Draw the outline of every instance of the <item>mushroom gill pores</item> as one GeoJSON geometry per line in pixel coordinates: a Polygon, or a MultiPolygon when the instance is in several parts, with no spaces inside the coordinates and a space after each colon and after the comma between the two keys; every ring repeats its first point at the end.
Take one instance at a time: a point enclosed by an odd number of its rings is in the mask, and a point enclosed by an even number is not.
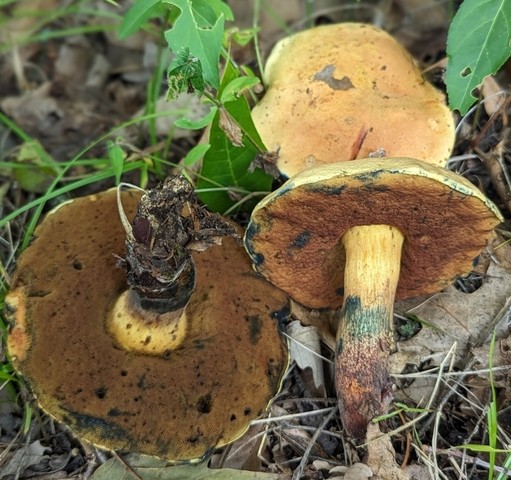
{"type": "Polygon", "coordinates": [[[403,158],[370,159],[321,166],[297,174],[258,204],[253,212],[245,236],[245,244],[256,270],[302,305],[314,309],[340,309],[335,368],[336,387],[344,426],[348,433],[360,440],[364,438],[368,421],[384,412],[390,398],[391,385],[387,370],[387,359],[394,346],[393,329],[393,304],[396,297],[400,299],[437,292],[452,282],[455,276],[470,271],[475,259],[491,238],[494,226],[502,220],[498,210],[480,191],[461,176],[418,160],[403,158]]]}
{"type": "MultiPolygon", "coordinates": [[[[126,273],[116,265],[125,252],[125,233],[119,220],[115,190],[74,200],[51,212],[36,230],[33,242],[21,255],[6,301],[6,310],[11,323],[7,344],[14,366],[28,381],[41,407],[83,439],[101,447],[156,456],[172,461],[198,461],[209,455],[213,450],[234,440],[245,432],[251,420],[261,415],[278,389],[287,363],[287,351],[279,335],[278,322],[288,313],[287,297],[255,273],[239,241],[228,237],[204,251],[192,253],[196,268],[196,287],[180,318],[187,324],[177,348],[170,348],[160,354],[150,354],[150,348],[156,337],[161,334],[157,328],[158,314],[150,315],[141,342],[146,344],[148,354],[126,348],[106,331],[111,309],[120,295],[127,290],[126,273]]],[[[141,195],[130,191],[122,193],[122,203],[129,217],[133,217],[141,195]]],[[[124,322],[125,329],[130,330],[130,322],[124,322]]]]}

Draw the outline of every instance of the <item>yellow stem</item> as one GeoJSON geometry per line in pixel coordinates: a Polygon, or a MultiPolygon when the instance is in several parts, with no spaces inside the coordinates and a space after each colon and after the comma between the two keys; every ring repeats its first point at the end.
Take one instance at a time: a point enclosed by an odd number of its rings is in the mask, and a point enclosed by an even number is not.
{"type": "Polygon", "coordinates": [[[393,332],[393,306],[399,277],[402,246],[404,237],[398,229],[387,225],[355,226],[343,235],[342,242],[346,255],[344,286],[344,300],[338,332],[335,373],[336,387],[344,427],[348,434],[358,439],[365,438],[368,423],[375,417],[384,413],[390,399],[390,382],[387,370],[388,357],[394,345],[393,332]]]}
{"type": "Polygon", "coordinates": [[[137,353],[148,355],[165,356],[180,346],[187,333],[187,322],[185,308],[181,308],[163,313],[153,312],[142,307],[139,303],[138,296],[134,294],[133,290],[129,289],[120,295],[109,314],[106,320],[107,329],[120,348],[137,353]]]}

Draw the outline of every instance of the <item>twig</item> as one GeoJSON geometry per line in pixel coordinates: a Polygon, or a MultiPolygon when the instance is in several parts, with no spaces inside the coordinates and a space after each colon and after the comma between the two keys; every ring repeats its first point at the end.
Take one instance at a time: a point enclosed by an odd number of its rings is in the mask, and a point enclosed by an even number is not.
{"type": "MultiPolygon", "coordinates": [[[[401,464],[401,468],[402,468],[407,465],[407,464],[409,460],[411,448],[411,438],[410,431],[407,429],[405,432],[405,450],[401,464]]],[[[402,424],[405,424],[406,422],[403,412],[399,412],[398,414],[401,420],[402,424]]]]}
{"type": "Polygon", "coordinates": [[[304,412],[293,414],[285,415],[277,417],[272,417],[257,419],[252,421],[250,425],[256,425],[256,424],[277,422],[283,420],[287,420],[296,418],[322,414],[323,413],[330,412],[337,407],[328,407],[325,408],[308,412],[304,412]]]}
{"type": "Polygon", "coordinates": [[[112,451],[114,457],[122,464],[123,464],[126,469],[131,473],[139,480],[145,480],[140,476],[139,476],[135,470],[121,457],[114,451],[112,451]]]}
{"type": "MultiPolygon", "coordinates": [[[[451,387],[445,394],[441,399],[437,407],[438,414],[441,414],[445,405],[456,392],[457,394],[457,387],[451,387]]],[[[426,430],[430,427],[431,423],[436,419],[436,415],[427,419],[422,426],[419,435],[422,436],[426,430]]],[[[468,376],[474,374],[469,371],[464,371],[459,380],[461,382],[468,376]]],[[[467,369],[469,369],[476,363],[473,359],[468,366],[467,369]]]]}
{"type": "Polygon", "coordinates": [[[333,418],[337,411],[338,407],[337,406],[330,408],[330,413],[326,416],[320,425],[319,425],[311,439],[306,449],[298,466],[293,473],[292,480],[298,480],[301,478],[306,465],[313,447],[323,430],[325,430],[327,423],[333,418]]]}

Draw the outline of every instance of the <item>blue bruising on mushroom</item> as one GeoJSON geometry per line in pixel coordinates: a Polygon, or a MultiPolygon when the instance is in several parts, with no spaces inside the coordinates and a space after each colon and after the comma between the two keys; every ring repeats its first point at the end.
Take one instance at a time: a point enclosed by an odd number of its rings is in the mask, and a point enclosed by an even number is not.
{"type": "Polygon", "coordinates": [[[392,173],[387,170],[383,169],[379,169],[377,170],[376,170],[357,175],[354,178],[363,182],[373,181],[374,180],[380,177],[382,174],[387,173],[392,173]]]}
{"type": "Polygon", "coordinates": [[[275,311],[271,313],[271,317],[277,321],[277,324],[280,331],[284,331],[285,329],[286,324],[291,314],[290,304],[286,304],[283,308],[277,311],[275,311]]]}
{"type": "MultiPolygon", "coordinates": [[[[341,315],[341,321],[348,321],[353,320],[354,317],[358,315],[362,308],[361,301],[359,296],[348,296],[345,300],[342,310],[341,315]]],[[[339,355],[343,352],[343,339],[339,338],[337,342],[336,349],[336,354],[339,355]]]]}
{"type": "Polygon", "coordinates": [[[304,231],[298,234],[293,240],[291,244],[291,248],[294,249],[300,249],[304,247],[309,243],[311,236],[311,232],[306,230],[304,230],[304,231]]]}
{"type": "Polygon", "coordinates": [[[111,417],[116,417],[125,416],[132,417],[138,415],[135,413],[127,411],[123,411],[118,409],[114,407],[115,408],[111,408],[107,413],[108,416],[111,417]]]}
{"type": "Polygon", "coordinates": [[[253,263],[256,268],[260,266],[264,263],[264,255],[256,252],[253,248],[253,241],[252,243],[253,238],[259,231],[259,227],[255,222],[251,221],[248,225],[245,233],[244,242],[245,248],[253,263]]]}
{"type": "Polygon", "coordinates": [[[289,180],[276,190],[273,192],[274,198],[271,200],[274,200],[278,198],[288,194],[290,192],[295,188],[295,183],[289,180]]]}
{"type": "Polygon", "coordinates": [[[340,355],[342,353],[343,349],[343,342],[342,338],[339,338],[336,345],[336,355],[340,355]]]}
{"type": "Polygon", "coordinates": [[[361,309],[361,301],[359,296],[355,295],[351,295],[347,297],[344,305],[342,314],[347,317],[352,316],[356,313],[361,309]]]}
{"type": "Polygon", "coordinates": [[[386,192],[391,190],[391,188],[385,185],[381,184],[365,183],[362,188],[364,191],[371,192],[386,192]]]}
{"type": "Polygon", "coordinates": [[[348,187],[348,185],[342,184],[335,186],[326,185],[322,185],[318,183],[319,184],[312,184],[307,187],[308,190],[314,193],[318,193],[323,194],[330,196],[340,196],[348,187]]]}
{"type": "Polygon", "coordinates": [[[261,337],[262,325],[263,325],[261,319],[258,315],[249,315],[245,316],[245,320],[248,324],[249,341],[252,345],[256,345],[259,341],[261,337]]]}
{"type": "MultiPolygon", "coordinates": [[[[67,415],[66,413],[63,417],[64,422],[69,425],[78,432],[78,434],[88,438],[87,433],[94,432],[94,435],[102,439],[109,440],[120,440],[125,441],[128,445],[134,442],[128,431],[115,423],[93,416],[66,409],[67,415]]],[[[96,439],[95,443],[98,443],[96,439]]]]}
{"type": "Polygon", "coordinates": [[[345,299],[341,314],[341,322],[345,322],[347,326],[346,331],[350,332],[350,342],[357,342],[367,339],[381,336],[384,332],[387,324],[387,319],[391,314],[385,306],[381,305],[376,305],[368,307],[363,305],[359,296],[355,295],[348,295],[345,299]]]}

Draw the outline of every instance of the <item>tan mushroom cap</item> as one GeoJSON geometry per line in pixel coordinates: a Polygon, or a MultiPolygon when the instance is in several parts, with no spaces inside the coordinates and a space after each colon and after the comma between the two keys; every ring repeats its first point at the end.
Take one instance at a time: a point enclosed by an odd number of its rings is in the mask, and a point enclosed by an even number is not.
{"type": "Polygon", "coordinates": [[[310,308],[337,308],[342,306],[345,258],[340,239],[350,227],[366,225],[386,225],[397,227],[404,235],[401,269],[396,298],[406,298],[436,292],[447,286],[455,276],[468,272],[473,265],[474,260],[491,238],[493,228],[502,219],[497,209],[479,190],[461,176],[418,160],[402,158],[396,159],[372,159],[367,159],[322,166],[298,174],[260,202],[253,211],[245,236],[245,244],[257,270],[299,303],[310,308]]]}
{"type": "Polygon", "coordinates": [[[354,23],[343,23],[312,28],[283,39],[276,45],[267,62],[264,76],[269,89],[252,111],[253,120],[267,149],[279,151],[277,166],[282,173],[289,177],[305,169],[328,163],[384,154],[388,157],[408,156],[443,166],[451,154],[455,134],[453,117],[445,103],[445,96],[425,80],[411,55],[389,34],[371,25],[354,23]]]}
{"type": "MultiPolygon", "coordinates": [[[[287,353],[278,331],[278,319],[287,312],[287,297],[255,273],[243,247],[232,238],[223,238],[223,244],[193,255],[196,264],[197,286],[186,309],[189,330],[179,349],[162,356],[142,355],[120,349],[104,329],[107,313],[116,298],[126,287],[125,272],[116,266],[116,255],[123,256],[125,234],[118,217],[115,190],[75,200],[49,215],[37,229],[33,243],[22,254],[6,301],[12,326],[8,338],[8,349],[17,370],[27,378],[42,408],[57,419],[69,425],[75,434],[99,446],[122,451],[132,451],[165,458],[172,461],[199,460],[218,447],[234,440],[246,431],[250,421],[262,414],[279,387],[287,362],[287,353]]],[[[123,195],[123,203],[129,216],[134,214],[139,196],[126,191],[123,195]]]]}

